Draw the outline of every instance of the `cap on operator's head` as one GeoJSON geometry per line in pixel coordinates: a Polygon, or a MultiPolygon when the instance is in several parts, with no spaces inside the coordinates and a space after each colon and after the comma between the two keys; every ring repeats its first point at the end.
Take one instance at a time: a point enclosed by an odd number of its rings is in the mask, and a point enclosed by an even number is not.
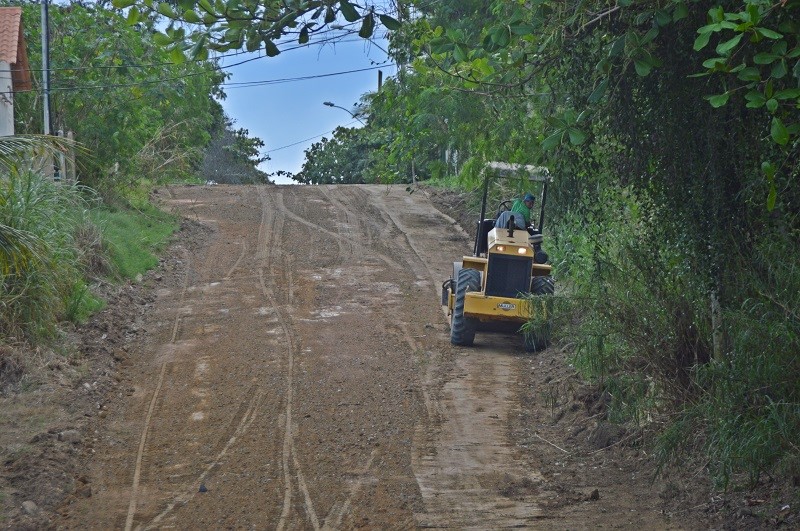
{"type": "Polygon", "coordinates": [[[526,193],[524,197],[524,201],[534,201],[534,196],[530,193],[526,193]]]}

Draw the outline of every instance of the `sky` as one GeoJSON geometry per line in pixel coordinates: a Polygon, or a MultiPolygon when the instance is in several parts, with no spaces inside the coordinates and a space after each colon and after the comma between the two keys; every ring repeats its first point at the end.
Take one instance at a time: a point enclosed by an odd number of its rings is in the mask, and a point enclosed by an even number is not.
{"type": "MultiPolygon", "coordinates": [[[[385,48],[385,41],[378,40],[377,45],[353,35],[341,43],[320,45],[311,42],[310,46],[284,51],[276,57],[262,57],[237,66],[228,66],[252,57],[258,57],[258,53],[225,58],[222,64],[224,70],[232,74],[224,89],[228,97],[221,103],[229,117],[235,121],[234,128],[244,128],[265,142],[264,150],[271,159],[260,166],[262,170],[272,173],[279,170],[295,173],[300,171],[304,158],[304,151],[323,136],[332,137],[331,132],[338,126],[361,127],[347,111],[352,111],[364,93],[377,91],[378,69],[382,70],[385,79],[394,75],[397,71],[380,48],[385,48]],[[372,68],[359,72],[308,79],[240,87],[234,84],[292,79],[302,77],[316,76],[372,68]],[[325,106],[322,102],[330,102],[345,109],[325,106]]],[[[273,178],[277,184],[297,184],[288,178],[273,178]]]]}

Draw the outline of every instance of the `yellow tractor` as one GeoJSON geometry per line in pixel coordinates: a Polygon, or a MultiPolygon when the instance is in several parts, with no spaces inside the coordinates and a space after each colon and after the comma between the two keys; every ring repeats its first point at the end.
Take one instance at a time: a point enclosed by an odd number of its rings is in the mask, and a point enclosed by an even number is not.
{"type": "Polygon", "coordinates": [[[526,351],[541,350],[548,345],[550,332],[549,305],[547,300],[532,296],[553,294],[554,286],[547,254],[541,249],[547,186],[551,178],[546,168],[489,161],[484,171],[483,194],[480,218],[477,224],[473,254],[453,263],[452,276],[442,284],[442,305],[447,307],[451,328],[451,344],[469,346],[473,345],[476,331],[503,332],[507,333],[522,332],[526,351]],[[541,194],[539,219],[521,230],[515,222],[510,201],[500,203],[496,218],[485,219],[489,184],[495,178],[512,178],[521,176],[532,183],[541,183],[541,194]],[[532,326],[522,327],[526,322],[531,322],[532,326]]]}

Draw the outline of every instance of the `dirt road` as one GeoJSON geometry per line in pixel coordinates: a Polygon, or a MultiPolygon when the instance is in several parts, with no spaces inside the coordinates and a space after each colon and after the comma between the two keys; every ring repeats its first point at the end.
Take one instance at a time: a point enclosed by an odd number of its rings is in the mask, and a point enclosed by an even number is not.
{"type": "Polygon", "coordinates": [[[61,512],[57,527],[78,529],[221,528],[291,529],[378,528],[578,528],[588,526],[662,528],[668,525],[656,506],[640,503],[638,491],[648,480],[636,480],[635,462],[598,471],[598,457],[581,457],[551,432],[532,430],[541,423],[532,397],[543,396],[530,380],[531,373],[547,371],[555,355],[523,356],[518,338],[480,335],[473,350],[450,346],[447,323],[438,302],[441,281],[448,277],[453,260],[470,250],[469,237],[421,193],[409,194],[403,186],[174,187],[160,190],[163,205],[209,228],[201,241],[186,245],[168,262],[145,324],[146,337],[134,344],[120,373],[121,382],[98,419],[86,477],[91,496],[74,496],[61,512]],[[572,474],[560,474],[566,462],[572,474]]]}

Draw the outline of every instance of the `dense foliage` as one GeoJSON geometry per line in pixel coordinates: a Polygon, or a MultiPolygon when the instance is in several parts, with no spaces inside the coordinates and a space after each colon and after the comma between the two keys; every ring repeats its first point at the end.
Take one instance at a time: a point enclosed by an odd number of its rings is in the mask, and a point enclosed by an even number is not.
{"type": "MultiPolygon", "coordinates": [[[[443,138],[457,144],[462,157],[544,163],[556,174],[552,206],[558,275],[569,295],[563,310],[577,365],[613,395],[611,414],[624,419],[654,419],[665,432],[661,448],[665,460],[687,449],[704,448],[711,457],[713,476],[723,485],[742,470],[754,481],[764,472],[797,471],[800,453],[791,441],[800,435],[800,301],[799,297],[798,140],[800,129],[799,2],[674,2],[494,2],[488,11],[478,5],[456,24],[446,23],[447,9],[434,6],[411,27],[415,75],[429,79],[405,101],[416,101],[426,91],[436,91],[440,103],[457,96],[456,109],[477,108],[496,125],[460,117],[445,104],[434,107],[453,133],[443,138]]],[[[413,117],[428,116],[430,108],[415,106],[413,117]]]]}
{"type": "MultiPolygon", "coordinates": [[[[98,5],[73,4],[68,6],[50,6],[51,102],[52,130],[74,130],[76,140],[88,148],[79,161],[83,183],[106,190],[115,187],[135,186],[139,180],[185,177],[199,163],[201,149],[209,141],[209,129],[222,112],[219,104],[212,99],[224,77],[211,62],[197,62],[174,65],[164,50],[154,44],[151,38],[156,24],[154,19],[143,19],[135,25],[129,25],[121,14],[98,5]]],[[[33,70],[36,91],[16,95],[17,130],[21,133],[42,132],[41,70],[33,70]]],[[[38,5],[26,5],[24,9],[24,23],[31,65],[41,65],[40,43],[40,9],[38,5]]]]}
{"type": "Polygon", "coordinates": [[[377,155],[387,140],[381,131],[370,129],[339,127],[334,131],[331,139],[324,137],[305,151],[305,161],[300,172],[290,177],[296,181],[303,184],[359,184],[380,180],[381,173],[377,169],[380,165],[377,155]]]}
{"type": "Polygon", "coordinates": [[[311,38],[332,37],[356,33],[363,38],[371,38],[378,22],[390,29],[397,29],[401,23],[388,13],[384,2],[354,3],[347,0],[232,0],[183,0],[176,2],[160,2],[153,0],[113,0],[114,7],[128,8],[127,16],[132,22],[158,13],[172,22],[156,36],[157,42],[167,47],[175,61],[180,61],[186,53],[193,58],[207,58],[210,50],[221,51],[244,49],[251,51],[263,49],[269,57],[278,56],[281,47],[290,42],[308,43],[311,38]]]}
{"type": "Polygon", "coordinates": [[[199,175],[207,182],[234,184],[261,184],[270,182],[268,174],[258,169],[258,165],[268,160],[268,156],[262,154],[262,149],[265,145],[263,141],[256,137],[251,137],[248,130],[243,128],[235,129],[233,121],[225,117],[212,129],[210,142],[204,151],[202,163],[199,169],[199,175]]]}
{"type": "Polygon", "coordinates": [[[31,171],[5,171],[0,181],[0,338],[18,342],[26,341],[34,343],[43,339],[52,338],[56,331],[56,324],[63,319],[80,319],[91,296],[87,291],[84,281],[87,274],[98,274],[95,258],[98,254],[99,234],[88,218],[88,204],[85,193],[77,187],[58,186],[31,171]]]}

